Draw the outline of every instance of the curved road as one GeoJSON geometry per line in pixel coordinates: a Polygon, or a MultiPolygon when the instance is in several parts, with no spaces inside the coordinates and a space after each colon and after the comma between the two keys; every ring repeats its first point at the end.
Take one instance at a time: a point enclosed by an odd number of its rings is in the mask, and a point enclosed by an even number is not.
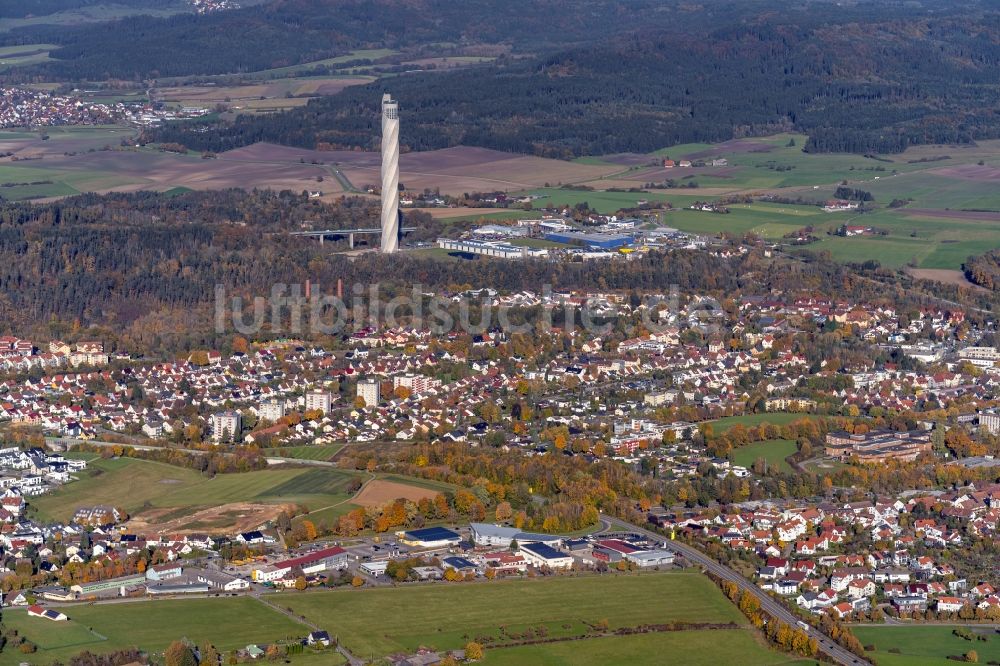
{"type": "MultiPolygon", "coordinates": [[[[740,589],[748,591],[756,597],[764,611],[793,628],[797,628],[800,619],[783,605],[775,600],[758,587],[731,568],[716,561],[695,548],[677,541],[666,541],[666,547],[677,552],[693,563],[700,565],[706,570],[723,579],[735,583],[740,589]]],[[[851,665],[870,665],[870,662],[845,649],[815,627],[811,626],[808,632],[809,636],[816,639],[819,643],[821,651],[840,664],[851,665]]],[[[664,541],[664,536],[647,529],[601,513],[600,519],[602,523],[621,525],[626,531],[635,532],[660,541],[664,541]]]]}

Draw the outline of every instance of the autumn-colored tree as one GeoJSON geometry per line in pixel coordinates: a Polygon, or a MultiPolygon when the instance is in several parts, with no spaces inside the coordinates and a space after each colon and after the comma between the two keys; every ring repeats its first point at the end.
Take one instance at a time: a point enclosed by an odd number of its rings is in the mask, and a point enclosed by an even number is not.
{"type": "Polygon", "coordinates": [[[239,336],[234,336],[232,343],[232,351],[235,353],[241,353],[246,354],[249,350],[249,346],[248,342],[245,337],[239,336]]]}
{"type": "Polygon", "coordinates": [[[175,640],[168,647],[164,654],[164,660],[165,666],[198,666],[198,662],[192,649],[185,641],[175,640]]]}
{"type": "Polygon", "coordinates": [[[498,522],[505,522],[511,519],[513,512],[510,502],[504,501],[497,504],[495,511],[495,517],[498,522]]]}
{"type": "Polygon", "coordinates": [[[304,576],[298,576],[295,581],[295,589],[301,591],[307,588],[308,584],[304,576]]]}
{"type": "Polygon", "coordinates": [[[472,661],[476,661],[481,660],[484,656],[484,651],[483,647],[479,642],[471,641],[465,645],[465,659],[472,661]]]}
{"type": "Polygon", "coordinates": [[[353,587],[358,588],[364,585],[365,581],[361,576],[355,575],[352,579],[351,584],[353,587]]]}
{"type": "Polygon", "coordinates": [[[200,650],[201,656],[201,666],[218,666],[221,660],[221,654],[215,646],[210,641],[206,641],[201,644],[200,650]]]}

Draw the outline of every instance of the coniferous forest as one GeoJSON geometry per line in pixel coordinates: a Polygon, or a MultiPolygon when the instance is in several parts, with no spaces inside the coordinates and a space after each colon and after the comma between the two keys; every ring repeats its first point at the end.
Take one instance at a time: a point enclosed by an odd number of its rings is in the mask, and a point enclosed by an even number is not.
{"type": "Polygon", "coordinates": [[[405,142],[410,149],[423,150],[463,144],[560,158],[622,152],[646,152],[682,142],[708,142],[794,129],[808,134],[808,152],[896,153],[915,143],[963,143],[1000,136],[996,110],[1000,104],[1000,8],[995,1],[838,3],[815,0],[745,1],[727,0],[696,5],[668,0],[580,0],[571,9],[556,1],[425,0],[401,3],[384,0],[280,0],[206,16],[183,14],[165,18],[139,16],[75,27],[36,25],[0,34],[0,45],[57,43],[46,61],[0,72],[3,83],[112,81],[151,86],[161,77],[246,73],[342,56],[356,49],[386,48],[401,52],[393,75],[283,113],[209,123],[171,124],[150,133],[146,139],[217,152],[262,140],[303,147],[377,147],[377,103],[387,87],[401,101],[406,121],[405,142]],[[405,58],[436,54],[429,44],[447,44],[450,49],[484,48],[501,56],[483,66],[447,71],[406,71],[405,58]]]}
{"type": "Polygon", "coordinates": [[[317,146],[376,148],[378,139],[377,106],[382,91],[388,87],[400,101],[407,121],[405,140],[410,149],[425,150],[462,144],[560,158],[623,152],[647,152],[677,143],[708,142],[795,129],[809,134],[806,152],[898,153],[913,144],[962,143],[1000,136],[998,76],[1000,69],[1000,13],[985,8],[951,9],[952,15],[931,17],[916,11],[885,5],[882,18],[860,20],[851,9],[816,3],[809,10],[719,21],[716,26],[687,28],[681,15],[678,27],[634,31],[530,58],[504,58],[491,65],[451,72],[413,73],[346,90],[286,113],[264,117],[242,116],[232,122],[213,125],[170,125],[150,134],[152,140],[180,143],[194,149],[219,151],[263,141],[313,148],[317,146]]]}

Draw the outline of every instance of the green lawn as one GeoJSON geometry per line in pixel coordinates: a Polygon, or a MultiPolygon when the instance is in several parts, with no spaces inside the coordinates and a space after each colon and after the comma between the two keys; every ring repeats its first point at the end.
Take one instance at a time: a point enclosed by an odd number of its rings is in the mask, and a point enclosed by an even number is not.
{"type": "Polygon", "coordinates": [[[230,502],[296,503],[315,508],[325,507],[348,498],[346,487],[355,474],[330,468],[302,468],[268,469],[238,474],[221,474],[209,479],[194,471],[161,463],[125,458],[93,461],[80,476],[81,480],[69,484],[55,492],[32,499],[31,505],[37,509],[41,517],[53,520],[67,520],[80,505],[97,504],[110,504],[123,507],[133,515],[149,508],[177,508],[181,516],[202,507],[223,505],[230,502]]]}
{"type": "Polygon", "coordinates": [[[346,647],[357,654],[382,656],[399,651],[413,651],[422,645],[452,650],[479,636],[499,636],[502,625],[512,632],[545,625],[550,636],[583,635],[587,624],[606,618],[612,628],[673,621],[731,623],[745,624],[745,619],[706,577],[691,573],[653,573],[627,576],[556,577],[535,580],[417,586],[396,589],[384,588],[281,595],[276,601],[340,637],[346,647]]]}
{"type": "Polygon", "coordinates": [[[880,666],[945,666],[956,663],[947,657],[963,655],[972,649],[978,653],[981,664],[1000,662],[1000,634],[990,627],[969,627],[973,632],[987,636],[987,641],[968,641],[952,635],[953,626],[916,626],[876,626],[852,627],[852,631],[863,645],[873,645],[877,649],[872,653],[880,666]],[[890,648],[898,650],[899,654],[889,653],[890,648]]]}
{"type": "Polygon", "coordinates": [[[725,431],[734,425],[739,423],[745,426],[755,426],[763,423],[767,423],[779,426],[788,424],[803,418],[809,419],[816,418],[814,415],[799,413],[775,412],[767,412],[765,413],[758,413],[725,417],[710,422],[715,433],[720,433],[725,431]]]}
{"type": "MultiPolygon", "coordinates": [[[[129,603],[75,606],[63,609],[71,620],[58,623],[39,618],[29,617],[25,611],[4,609],[4,624],[17,630],[39,646],[39,651],[29,659],[35,665],[48,664],[57,659],[64,661],[85,649],[98,654],[132,646],[153,652],[161,652],[174,640],[186,637],[197,643],[208,640],[222,650],[241,648],[250,643],[261,643],[305,637],[309,629],[249,597],[145,601],[129,603]]],[[[9,649],[0,654],[0,665],[20,663],[24,655],[9,649]]]]}
{"type": "Polygon", "coordinates": [[[536,666],[604,666],[608,664],[655,665],[674,663],[692,666],[715,666],[719,664],[738,664],[742,666],[760,666],[786,664],[814,664],[814,661],[799,660],[766,648],[749,629],[685,631],[610,637],[506,648],[487,648],[482,665],[487,666],[520,666],[527,663],[536,666]]]}
{"type": "Polygon", "coordinates": [[[784,459],[797,451],[796,441],[784,439],[779,439],[762,442],[757,442],[735,449],[731,455],[731,459],[734,464],[750,468],[758,458],[764,458],[768,463],[770,467],[777,467],[781,472],[792,473],[792,468],[784,459]]]}

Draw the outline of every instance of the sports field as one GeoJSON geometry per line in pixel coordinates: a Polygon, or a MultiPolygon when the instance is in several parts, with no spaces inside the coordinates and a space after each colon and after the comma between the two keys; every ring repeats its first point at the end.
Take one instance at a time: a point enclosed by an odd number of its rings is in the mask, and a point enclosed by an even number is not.
{"type": "Polygon", "coordinates": [[[735,623],[745,626],[746,620],[706,577],[692,573],[653,573],[640,575],[568,578],[560,577],[533,580],[334,591],[282,596],[280,603],[340,637],[346,647],[357,654],[382,656],[399,651],[412,651],[422,645],[451,650],[478,636],[500,637],[502,626],[510,633],[545,625],[550,637],[584,635],[587,624],[607,619],[611,629],[648,623],[685,622],[735,623]]]}
{"type": "MultiPolygon", "coordinates": [[[[140,601],[127,603],[72,606],[61,609],[70,617],[69,621],[57,622],[31,617],[22,609],[4,609],[4,625],[17,630],[38,646],[39,650],[28,659],[32,665],[45,665],[57,660],[65,661],[84,650],[99,653],[132,646],[153,652],[161,652],[174,640],[186,637],[197,643],[208,640],[221,650],[241,649],[250,643],[263,643],[304,637],[310,631],[307,627],[249,597],[177,600],[140,601]]],[[[26,657],[15,650],[7,649],[0,656],[0,665],[20,663],[26,657]]]]}
{"type": "Polygon", "coordinates": [[[784,459],[797,451],[796,441],[784,439],[777,439],[768,441],[752,443],[734,450],[731,455],[731,459],[734,464],[750,468],[758,458],[763,458],[771,468],[776,467],[780,472],[792,473],[792,468],[784,459]]]}
{"type": "Polygon", "coordinates": [[[487,648],[482,665],[487,666],[519,666],[526,664],[541,666],[604,666],[608,664],[655,665],[674,663],[696,666],[715,666],[719,664],[738,664],[742,666],[763,666],[793,664],[814,664],[814,660],[797,660],[790,656],[769,650],[748,628],[727,630],[685,631],[599,638],[507,648],[487,648]]]}
{"type": "Polygon", "coordinates": [[[1000,633],[990,627],[968,627],[973,633],[984,636],[986,640],[966,640],[953,635],[953,626],[918,626],[874,626],[852,627],[852,631],[863,645],[876,647],[871,653],[880,666],[945,666],[956,663],[951,657],[957,657],[973,650],[978,654],[979,663],[997,663],[1000,659],[1000,633]]]}

